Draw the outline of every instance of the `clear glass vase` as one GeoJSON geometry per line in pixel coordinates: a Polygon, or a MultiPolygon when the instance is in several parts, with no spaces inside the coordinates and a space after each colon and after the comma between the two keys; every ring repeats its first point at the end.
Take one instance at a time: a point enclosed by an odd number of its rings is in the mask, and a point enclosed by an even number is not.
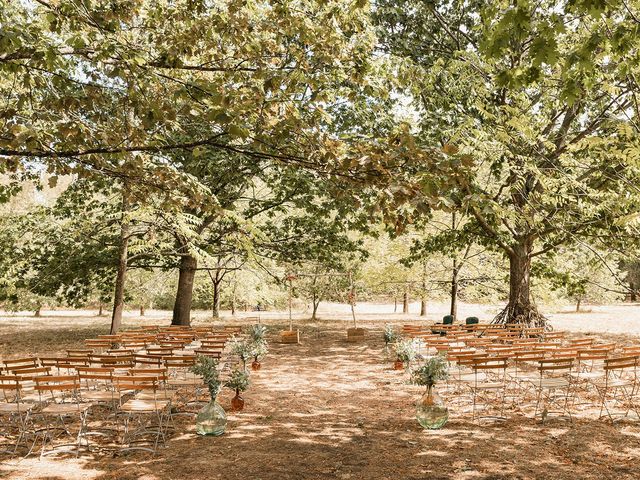
{"type": "Polygon", "coordinates": [[[198,413],[196,419],[196,432],[200,435],[209,435],[218,436],[224,433],[226,426],[227,420],[225,411],[217,401],[218,400],[213,399],[203,408],[198,413]]]}
{"type": "Polygon", "coordinates": [[[438,429],[445,425],[448,419],[448,410],[444,402],[436,392],[433,386],[428,386],[427,390],[417,403],[416,407],[416,418],[422,427],[428,429],[438,429]]]}

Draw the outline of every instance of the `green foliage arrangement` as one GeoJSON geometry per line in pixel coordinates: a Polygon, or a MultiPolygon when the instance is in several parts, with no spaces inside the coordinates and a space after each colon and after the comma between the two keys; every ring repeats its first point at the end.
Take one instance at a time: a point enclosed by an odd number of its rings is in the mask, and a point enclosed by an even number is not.
{"type": "Polygon", "coordinates": [[[257,361],[268,353],[268,347],[266,342],[252,342],[252,350],[251,354],[253,358],[257,361]]]}
{"type": "Polygon", "coordinates": [[[245,369],[247,361],[253,357],[254,347],[253,342],[247,339],[242,340],[237,338],[231,341],[231,350],[232,354],[237,355],[241,360],[245,369]]]}
{"type": "Polygon", "coordinates": [[[394,328],[390,325],[386,325],[383,334],[383,338],[386,346],[395,342],[399,339],[399,335],[395,332],[394,328]]]}
{"type": "Polygon", "coordinates": [[[242,392],[248,389],[250,383],[249,376],[248,372],[244,370],[238,369],[234,369],[231,374],[228,380],[224,382],[224,386],[235,391],[242,392]]]}
{"type": "Polygon", "coordinates": [[[220,391],[222,384],[219,377],[218,362],[216,359],[206,356],[198,355],[195,364],[190,369],[191,372],[202,377],[204,382],[207,386],[212,400],[216,398],[220,391]]]}
{"type": "Polygon", "coordinates": [[[417,350],[416,345],[414,340],[410,339],[398,339],[394,344],[394,349],[398,359],[405,363],[409,363],[415,358],[417,354],[417,350]]]}
{"type": "Polygon", "coordinates": [[[422,366],[413,370],[411,376],[411,383],[417,385],[430,387],[434,385],[438,382],[447,379],[449,375],[448,364],[444,356],[440,355],[431,356],[422,366]]]}
{"type": "Polygon", "coordinates": [[[268,328],[264,325],[256,324],[251,327],[250,332],[250,337],[254,343],[266,343],[266,339],[265,336],[268,328]]]}

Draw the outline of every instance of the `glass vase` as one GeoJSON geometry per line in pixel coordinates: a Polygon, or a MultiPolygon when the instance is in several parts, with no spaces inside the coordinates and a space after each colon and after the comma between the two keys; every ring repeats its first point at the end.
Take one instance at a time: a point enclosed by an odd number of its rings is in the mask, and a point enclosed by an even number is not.
{"type": "Polygon", "coordinates": [[[196,417],[196,432],[200,435],[209,435],[218,436],[223,434],[225,430],[227,420],[225,411],[217,401],[216,399],[213,399],[204,407],[199,411],[196,417]]]}
{"type": "Polygon", "coordinates": [[[416,418],[422,427],[428,429],[438,429],[445,425],[448,419],[448,410],[444,402],[435,390],[433,386],[428,386],[427,390],[417,403],[416,407],[416,418]]]}

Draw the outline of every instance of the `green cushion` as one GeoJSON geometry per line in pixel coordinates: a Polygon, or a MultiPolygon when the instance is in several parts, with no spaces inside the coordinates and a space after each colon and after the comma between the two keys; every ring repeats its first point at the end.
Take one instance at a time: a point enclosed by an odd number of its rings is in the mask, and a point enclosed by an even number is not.
{"type": "Polygon", "coordinates": [[[467,325],[474,324],[478,324],[479,322],[479,318],[477,317],[467,317],[465,322],[467,325]]]}
{"type": "Polygon", "coordinates": [[[453,324],[454,320],[454,317],[451,315],[447,315],[443,317],[443,322],[441,322],[445,325],[449,325],[453,324]]]}

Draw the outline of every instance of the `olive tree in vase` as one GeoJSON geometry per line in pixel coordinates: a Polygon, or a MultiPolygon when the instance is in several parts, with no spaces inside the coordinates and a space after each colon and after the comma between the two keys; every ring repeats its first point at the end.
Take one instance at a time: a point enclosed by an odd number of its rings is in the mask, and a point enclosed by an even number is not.
{"type": "Polygon", "coordinates": [[[191,367],[191,371],[195,374],[201,376],[209,391],[211,399],[209,403],[199,411],[196,417],[196,432],[200,435],[208,435],[217,436],[221,435],[225,432],[227,420],[225,411],[217,400],[222,384],[219,377],[218,361],[213,358],[199,355],[195,364],[191,367]]]}
{"type": "Polygon", "coordinates": [[[231,401],[231,411],[239,411],[243,410],[245,402],[241,394],[242,392],[246,391],[249,385],[249,375],[247,371],[242,369],[234,369],[229,378],[225,383],[225,387],[235,391],[235,395],[231,401]]]}
{"type": "Polygon", "coordinates": [[[422,366],[413,370],[411,377],[411,383],[427,387],[426,391],[416,405],[416,417],[421,426],[428,429],[439,429],[448,421],[448,410],[444,402],[435,390],[435,384],[440,381],[448,378],[448,365],[446,359],[441,355],[437,355],[429,358],[422,366]]]}

